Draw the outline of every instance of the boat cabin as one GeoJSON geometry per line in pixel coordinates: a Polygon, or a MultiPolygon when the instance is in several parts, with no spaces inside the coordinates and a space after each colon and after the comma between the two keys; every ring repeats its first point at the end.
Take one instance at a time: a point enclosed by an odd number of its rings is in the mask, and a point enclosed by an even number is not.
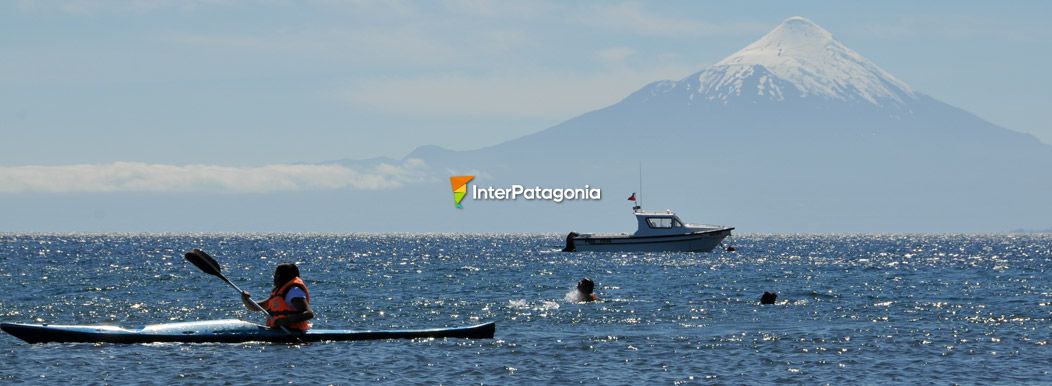
{"type": "Polygon", "coordinates": [[[658,212],[650,212],[638,210],[634,213],[637,219],[638,227],[634,236],[649,236],[675,234],[682,234],[692,231],[691,227],[681,221],[679,217],[670,211],[658,212]]]}

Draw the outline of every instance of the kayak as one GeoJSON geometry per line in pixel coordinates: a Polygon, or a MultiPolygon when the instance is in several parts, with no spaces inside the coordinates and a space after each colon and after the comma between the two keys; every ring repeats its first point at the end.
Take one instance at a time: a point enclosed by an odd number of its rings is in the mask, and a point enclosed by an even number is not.
{"type": "Polygon", "coordinates": [[[1,323],[0,329],[18,338],[30,343],[63,342],[118,343],[151,343],[155,342],[216,343],[267,342],[283,343],[426,338],[450,338],[493,339],[496,327],[493,322],[463,327],[408,330],[350,330],[312,329],[305,332],[289,332],[279,329],[273,329],[254,323],[234,319],[222,320],[187,322],[148,325],[140,329],[129,329],[113,326],[61,325],[39,324],[1,323]]]}

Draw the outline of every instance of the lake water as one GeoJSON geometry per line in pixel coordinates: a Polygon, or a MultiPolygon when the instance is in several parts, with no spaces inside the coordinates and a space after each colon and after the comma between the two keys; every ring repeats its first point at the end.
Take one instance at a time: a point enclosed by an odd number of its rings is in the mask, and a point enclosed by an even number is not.
{"type": "Polygon", "coordinates": [[[460,326],[495,320],[497,338],[490,340],[404,340],[299,344],[27,344],[7,334],[0,335],[0,383],[150,384],[171,382],[241,384],[285,383],[318,384],[617,384],[778,383],[883,384],[887,383],[1052,384],[1052,235],[744,235],[731,238],[737,252],[689,253],[561,253],[562,235],[381,235],[223,234],[159,235],[0,235],[0,321],[75,324],[112,324],[131,327],[167,322],[233,318],[261,321],[243,308],[236,293],[217,278],[204,274],[182,259],[183,253],[198,246],[217,258],[232,281],[261,299],[269,290],[274,265],[297,261],[311,292],[316,328],[376,329],[460,326]],[[600,303],[572,303],[565,296],[582,276],[594,279],[600,303]],[[779,293],[776,305],[759,305],[758,298],[765,290],[779,293]]]}

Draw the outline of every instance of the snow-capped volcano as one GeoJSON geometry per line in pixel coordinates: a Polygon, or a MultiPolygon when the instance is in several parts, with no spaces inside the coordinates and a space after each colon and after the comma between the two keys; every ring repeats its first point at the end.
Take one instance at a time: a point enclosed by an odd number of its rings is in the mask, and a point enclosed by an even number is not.
{"type": "MultiPolygon", "coordinates": [[[[831,33],[804,17],[790,17],[763,37],[705,70],[690,76],[676,83],[698,95],[691,95],[691,101],[700,96],[705,100],[727,102],[736,97],[759,98],[780,101],[790,98],[820,98],[852,102],[863,102],[882,107],[890,104],[901,105],[917,97],[910,87],[835,39],[831,33]]],[[[665,90],[678,88],[665,84],[665,90]]]]}

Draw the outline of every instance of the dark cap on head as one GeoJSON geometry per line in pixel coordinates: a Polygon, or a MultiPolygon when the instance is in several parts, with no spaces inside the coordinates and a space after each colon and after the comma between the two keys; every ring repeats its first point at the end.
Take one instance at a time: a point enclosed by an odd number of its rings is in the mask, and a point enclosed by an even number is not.
{"type": "Polygon", "coordinates": [[[300,276],[300,273],[298,267],[292,263],[277,265],[274,275],[274,283],[275,287],[279,287],[293,279],[300,276]]]}

